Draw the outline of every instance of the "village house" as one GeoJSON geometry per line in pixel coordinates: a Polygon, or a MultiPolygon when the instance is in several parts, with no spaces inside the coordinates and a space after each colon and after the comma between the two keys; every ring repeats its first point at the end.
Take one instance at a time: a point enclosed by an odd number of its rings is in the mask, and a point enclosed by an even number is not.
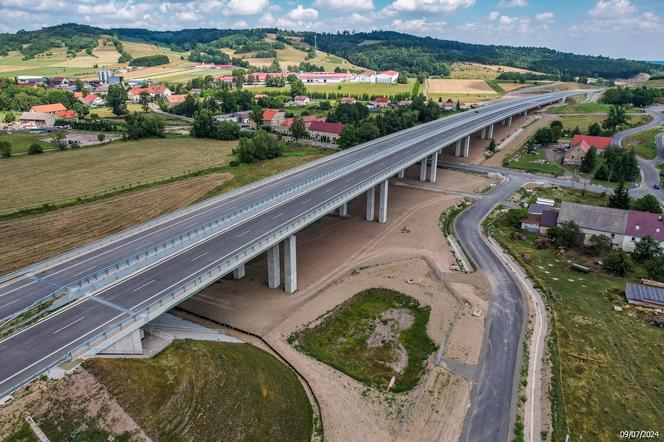
{"type": "Polygon", "coordinates": [[[396,83],[399,75],[399,72],[392,70],[388,70],[375,75],[375,83],[391,84],[396,83]]]}
{"type": "MultiPolygon", "coordinates": [[[[285,134],[289,133],[294,120],[291,116],[290,118],[285,118],[280,122],[279,126],[274,128],[275,131],[281,133],[285,134]]],[[[326,118],[313,115],[301,116],[307,130],[309,128],[312,122],[317,121],[325,121],[326,118]]]]}
{"type": "Polygon", "coordinates": [[[630,210],[628,213],[626,233],[622,245],[622,250],[630,252],[634,250],[637,243],[646,236],[649,236],[660,243],[664,248],[664,222],[662,214],[630,210]]]}
{"type": "Polygon", "coordinates": [[[55,122],[55,117],[52,113],[36,112],[25,112],[20,115],[19,121],[21,124],[33,127],[40,128],[50,127],[54,126],[55,122]]]}
{"type": "Polygon", "coordinates": [[[137,87],[133,87],[128,93],[128,99],[134,102],[139,102],[141,93],[146,93],[153,99],[164,98],[171,95],[171,91],[163,85],[151,85],[145,88],[137,87]]]}
{"type": "Polygon", "coordinates": [[[39,105],[31,107],[30,112],[39,113],[48,113],[54,115],[59,111],[65,111],[66,107],[61,103],[52,103],[54,104],[39,105]]]}
{"type": "Polygon", "coordinates": [[[594,235],[604,235],[610,237],[615,247],[622,247],[627,228],[628,216],[629,211],[605,207],[585,205],[576,203],[562,202],[558,218],[558,224],[567,221],[573,221],[581,228],[584,244],[589,244],[590,237],[594,235]]]}
{"type": "Polygon", "coordinates": [[[65,110],[61,111],[56,111],[55,113],[56,119],[65,120],[72,120],[77,118],[78,116],[77,112],[73,110],[65,110]]]}
{"type": "Polygon", "coordinates": [[[563,160],[563,164],[576,166],[580,165],[582,160],[591,148],[594,147],[600,154],[611,145],[612,141],[611,137],[591,136],[578,134],[574,136],[569,149],[565,154],[563,160]]]}
{"type": "Polygon", "coordinates": [[[356,98],[352,97],[343,97],[340,99],[340,103],[343,104],[353,104],[357,102],[356,98]]]}
{"type": "Polygon", "coordinates": [[[263,124],[272,128],[278,129],[282,122],[285,117],[285,113],[277,109],[265,109],[263,112],[263,124]]]}
{"type": "Polygon", "coordinates": [[[375,81],[375,72],[368,70],[358,74],[353,75],[351,79],[352,82],[365,83],[374,83],[375,81]]]}
{"type": "Polygon", "coordinates": [[[186,100],[187,95],[185,94],[172,94],[165,97],[165,101],[168,108],[170,109],[182,103],[186,100]]]}
{"type": "Polygon", "coordinates": [[[334,143],[336,144],[338,138],[341,134],[345,126],[344,124],[321,121],[312,121],[308,127],[309,137],[313,140],[321,142],[334,143]]]}
{"type": "MultiPolygon", "coordinates": [[[[84,97],[83,96],[77,97],[81,103],[85,104],[89,106],[102,106],[104,103],[104,99],[94,94],[89,94],[84,97]]],[[[76,98],[76,93],[75,96],[76,98]]]]}
{"type": "Polygon", "coordinates": [[[346,73],[324,72],[305,72],[303,73],[297,74],[297,78],[301,80],[304,83],[319,83],[323,84],[328,83],[339,83],[343,82],[350,81],[353,76],[354,75],[346,73]]]}
{"type": "Polygon", "coordinates": [[[391,101],[389,98],[383,97],[379,97],[369,102],[369,104],[377,108],[382,108],[389,107],[391,101]]]}
{"type": "Polygon", "coordinates": [[[47,82],[47,78],[43,76],[17,76],[17,83],[20,85],[42,85],[47,82]]]}

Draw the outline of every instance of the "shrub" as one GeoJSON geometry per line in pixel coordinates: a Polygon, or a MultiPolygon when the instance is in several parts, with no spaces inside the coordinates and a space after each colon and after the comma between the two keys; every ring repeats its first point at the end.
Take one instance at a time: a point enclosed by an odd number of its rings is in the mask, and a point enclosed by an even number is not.
{"type": "Polygon", "coordinates": [[[618,276],[623,276],[633,268],[633,264],[631,259],[628,254],[618,251],[620,252],[613,252],[607,255],[604,259],[602,265],[603,269],[608,272],[618,276]]]}
{"type": "Polygon", "coordinates": [[[43,149],[41,145],[38,143],[32,143],[29,147],[28,151],[28,155],[34,155],[43,153],[43,149]]]}
{"type": "Polygon", "coordinates": [[[12,151],[11,144],[7,141],[0,141],[0,157],[4,158],[8,158],[12,155],[12,151]]]}

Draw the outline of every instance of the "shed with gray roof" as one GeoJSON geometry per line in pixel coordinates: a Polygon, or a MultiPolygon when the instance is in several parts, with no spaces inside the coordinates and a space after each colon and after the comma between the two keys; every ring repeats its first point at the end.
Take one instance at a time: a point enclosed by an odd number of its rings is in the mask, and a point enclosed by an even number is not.
{"type": "Polygon", "coordinates": [[[590,237],[594,235],[604,235],[610,237],[615,246],[621,247],[627,228],[629,211],[625,210],[597,206],[593,206],[567,202],[562,202],[557,222],[573,221],[581,228],[584,238],[584,243],[588,244],[590,237]]]}

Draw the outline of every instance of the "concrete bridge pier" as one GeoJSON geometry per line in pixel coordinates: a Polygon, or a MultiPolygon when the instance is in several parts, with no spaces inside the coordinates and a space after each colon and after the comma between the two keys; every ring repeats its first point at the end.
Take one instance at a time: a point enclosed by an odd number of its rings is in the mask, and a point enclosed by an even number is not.
{"type": "Polygon", "coordinates": [[[374,220],[375,208],[375,187],[373,187],[367,191],[366,214],[366,220],[370,222],[374,220]]]}
{"type": "Polygon", "coordinates": [[[470,142],[470,136],[467,136],[465,140],[464,149],[463,157],[467,157],[469,156],[470,142]]]}
{"type": "Polygon", "coordinates": [[[233,278],[236,279],[240,279],[244,277],[246,273],[245,264],[242,264],[233,270],[233,278]]]}
{"type": "Polygon", "coordinates": [[[487,137],[488,139],[492,139],[493,138],[494,126],[493,124],[488,127],[488,132],[487,137]]]}
{"type": "Polygon", "coordinates": [[[524,116],[528,116],[528,110],[525,110],[523,114],[524,116]]]}
{"type": "Polygon", "coordinates": [[[483,128],[482,128],[480,136],[481,139],[486,139],[486,132],[487,128],[485,127],[483,128]]]}
{"type": "Polygon", "coordinates": [[[290,294],[294,293],[297,289],[297,274],[296,251],[296,236],[292,235],[284,241],[284,277],[285,291],[290,294]]]}
{"type": "Polygon", "coordinates": [[[420,169],[420,181],[426,181],[427,169],[427,162],[428,158],[426,157],[421,160],[420,169]]]}
{"type": "Polygon", "coordinates": [[[267,251],[268,271],[268,284],[269,288],[276,288],[280,286],[280,244],[278,243],[273,246],[267,251]]]}
{"type": "Polygon", "coordinates": [[[438,155],[438,151],[437,151],[432,154],[431,160],[430,181],[430,182],[435,183],[437,178],[437,173],[438,155]]]}
{"type": "Polygon", "coordinates": [[[399,171],[397,177],[401,179],[403,179],[405,176],[405,169],[403,169],[399,171]]]}
{"type": "Polygon", "coordinates": [[[507,125],[510,126],[512,125],[512,116],[510,116],[507,120],[507,125]]]}
{"type": "Polygon", "coordinates": [[[386,181],[381,182],[380,186],[379,207],[379,223],[385,223],[387,219],[388,190],[389,180],[384,180],[386,181]]]}
{"type": "Polygon", "coordinates": [[[461,140],[459,140],[456,142],[455,149],[455,156],[459,157],[461,154],[461,140]]]}
{"type": "Polygon", "coordinates": [[[344,203],[339,207],[338,212],[339,216],[345,217],[348,216],[348,212],[347,203],[348,202],[344,203]]]}

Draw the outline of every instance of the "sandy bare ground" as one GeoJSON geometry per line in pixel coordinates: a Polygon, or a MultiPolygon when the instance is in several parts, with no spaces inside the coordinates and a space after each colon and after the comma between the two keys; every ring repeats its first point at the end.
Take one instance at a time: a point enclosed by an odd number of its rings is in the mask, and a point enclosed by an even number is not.
{"type": "Polygon", "coordinates": [[[427,79],[427,92],[432,93],[471,94],[475,93],[488,94],[496,94],[496,92],[483,80],[451,79],[427,79]]]}
{"type": "Polygon", "coordinates": [[[23,217],[0,222],[0,274],[4,274],[101,238],[193,203],[213,189],[233,177],[229,174],[212,174],[189,179],[184,182],[175,182],[123,194],[95,202],[74,206],[43,214],[23,217]]]}
{"type": "Polygon", "coordinates": [[[132,433],[131,441],[150,441],[136,423],[96,380],[92,375],[80,367],[74,374],[63,379],[55,381],[47,381],[41,380],[33,382],[30,388],[21,389],[15,396],[15,400],[5,407],[0,408],[0,435],[7,435],[19,428],[28,414],[38,421],[40,416],[47,412],[57,415],[63,412],[65,419],[68,412],[91,419],[100,428],[113,434],[132,433]]]}
{"type": "Polygon", "coordinates": [[[453,258],[437,224],[441,212],[459,201],[459,196],[445,194],[440,190],[473,191],[485,188],[493,182],[486,178],[447,170],[439,172],[439,182],[434,184],[413,181],[418,174],[417,166],[408,171],[405,182],[437,190],[433,191],[394,186],[390,186],[388,223],[382,225],[364,221],[365,198],[361,197],[349,204],[349,217],[328,216],[298,234],[298,281],[300,290],[292,295],[267,288],[266,264],[263,257],[247,265],[247,276],[239,281],[224,279],[181,305],[184,309],[261,335],[305,376],[321,404],[326,438],[333,441],[360,440],[372,441],[395,440],[423,441],[438,440],[458,440],[469,401],[472,380],[462,373],[455,373],[433,365],[433,356],[419,385],[409,393],[393,394],[371,389],[328,366],[298,352],[286,342],[293,331],[312,322],[363,289],[374,287],[384,287],[400,291],[431,307],[428,333],[435,343],[446,347],[443,358],[471,368],[476,363],[481,348],[489,290],[482,273],[470,275],[448,272],[453,258]]]}

